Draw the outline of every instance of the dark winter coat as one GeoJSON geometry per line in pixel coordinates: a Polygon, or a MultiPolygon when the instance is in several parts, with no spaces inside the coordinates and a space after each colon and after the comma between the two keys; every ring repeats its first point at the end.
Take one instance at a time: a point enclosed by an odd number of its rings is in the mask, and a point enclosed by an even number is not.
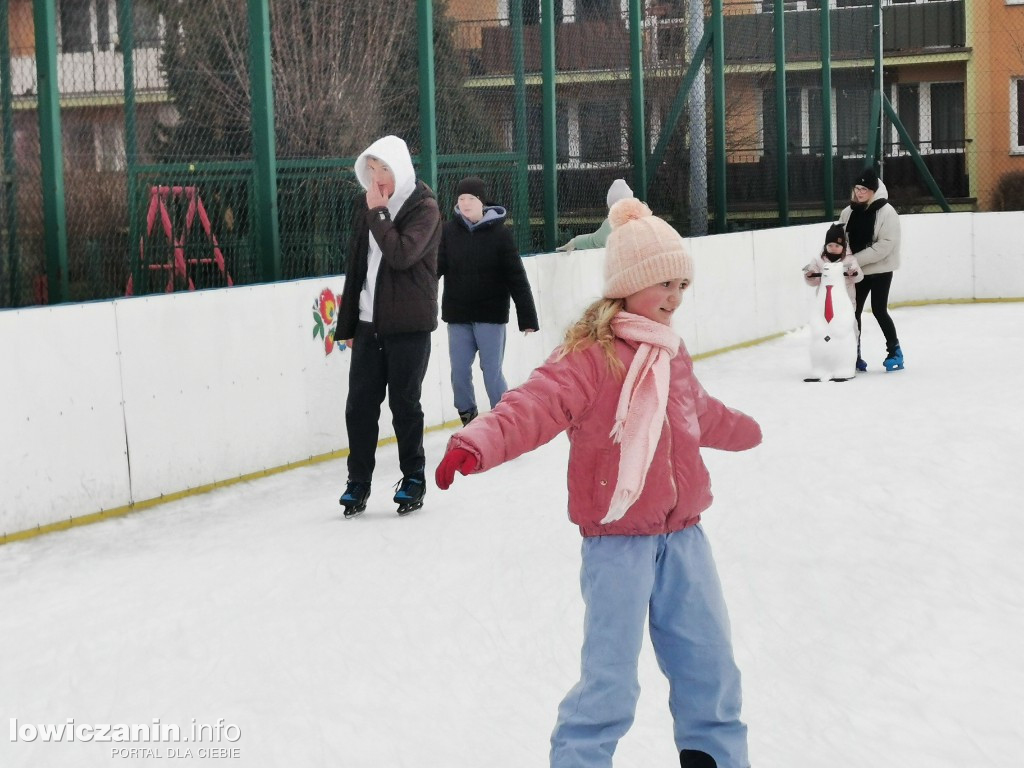
{"type": "Polygon", "coordinates": [[[418,181],[415,189],[392,221],[388,208],[368,209],[364,201],[359,207],[349,250],[345,281],[335,337],[339,339],[348,339],[354,336],[359,317],[359,295],[368,271],[369,232],[381,247],[382,259],[377,280],[374,302],[374,328],[380,334],[431,331],[437,328],[438,305],[437,252],[441,235],[441,217],[434,193],[424,182],[418,181]]]}
{"type": "Polygon", "coordinates": [[[458,212],[444,227],[438,258],[438,276],[445,279],[442,303],[442,319],[447,323],[484,323],[507,324],[510,316],[510,298],[515,301],[519,330],[540,329],[531,288],[511,231],[505,225],[504,210],[499,208],[503,215],[477,225],[471,232],[458,212]]]}

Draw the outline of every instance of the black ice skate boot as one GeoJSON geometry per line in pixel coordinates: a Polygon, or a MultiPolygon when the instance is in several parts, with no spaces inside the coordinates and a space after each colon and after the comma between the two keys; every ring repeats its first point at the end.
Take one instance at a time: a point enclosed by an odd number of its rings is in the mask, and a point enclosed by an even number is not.
{"type": "Polygon", "coordinates": [[[680,762],[681,768],[717,768],[717,764],[713,757],[702,751],[685,749],[680,752],[680,762]]]}
{"type": "Polygon", "coordinates": [[[344,512],[344,517],[349,520],[359,515],[365,510],[370,493],[371,487],[371,482],[355,481],[349,480],[347,484],[345,491],[339,499],[339,504],[345,507],[344,512]]]}
{"type": "Polygon", "coordinates": [[[403,516],[422,507],[425,494],[425,475],[421,472],[416,474],[405,476],[396,486],[396,493],[393,500],[398,506],[398,515],[403,516]]]}
{"type": "Polygon", "coordinates": [[[858,337],[857,351],[856,370],[859,372],[867,372],[867,363],[861,356],[860,341],[858,337]]]}
{"type": "Polygon", "coordinates": [[[478,416],[478,411],[475,407],[465,411],[460,411],[459,415],[463,426],[465,426],[478,416]]]}

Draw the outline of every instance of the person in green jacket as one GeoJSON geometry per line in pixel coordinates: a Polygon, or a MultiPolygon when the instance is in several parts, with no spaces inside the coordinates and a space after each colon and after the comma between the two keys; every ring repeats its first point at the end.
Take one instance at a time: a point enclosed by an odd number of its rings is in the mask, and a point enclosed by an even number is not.
{"type": "MultiPolygon", "coordinates": [[[[579,235],[571,239],[565,244],[555,249],[558,251],[570,252],[576,250],[603,248],[607,238],[611,231],[611,225],[607,216],[599,228],[591,233],[579,235]]],[[[624,179],[620,178],[613,181],[608,191],[606,201],[609,209],[620,200],[634,197],[633,192],[624,179]]]]}

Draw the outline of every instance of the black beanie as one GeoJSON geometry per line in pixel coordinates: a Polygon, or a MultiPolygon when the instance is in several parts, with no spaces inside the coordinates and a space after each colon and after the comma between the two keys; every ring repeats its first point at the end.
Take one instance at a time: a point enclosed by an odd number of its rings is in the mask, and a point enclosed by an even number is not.
{"type": "Polygon", "coordinates": [[[462,194],[469,194],[474,196],[481,200],[481,202],[486,202],[486,186],[484,181],[480,178],[475,176],[471,176],[462,179],[458,184],[455,191],[456,201],[462,194]]]}
{"type": "Polygon", "coordinates": [[[861,186],[876,192],[879,187],[879,181],[876,173],[871,167],[867,167],[861,174],[854,183],[855,186],[861,186]]]}
{"type": "Polygon", "coordinates": [[[832,243],[836,243],[841,245],[845,248],[847,241],[845,230],[842,225],[838,223],[835,223],[831,225],[826,234],[825,241],[825,245],[832,243]]]}

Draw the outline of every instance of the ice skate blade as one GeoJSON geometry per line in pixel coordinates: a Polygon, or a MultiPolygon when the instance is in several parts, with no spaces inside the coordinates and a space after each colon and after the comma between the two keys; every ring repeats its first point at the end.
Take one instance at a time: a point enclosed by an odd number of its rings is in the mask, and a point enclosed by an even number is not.
{"type": "Polygon", "coordinates": [[[403,517],[414,511],[415,511],[423,507],[423,503],[421,500],[417,502],[413,502],[400,504],[397,510],[398,516],[403,517]]]}
{"type": "Polygon", "coordinates": [[[900,364],[886,365],[885,368],[886,372],[892,372],[898,370],[904,370],[904,364],[900,364]]]}
{"type": "Polygon", "coordinates": [[[343,514],[345,520],[353,519],[361,515],[365,511],[366,505],[355,507],[345,507],[343,514]]]}
{"type": "Polygon", "coordinates": [[[841,382],[845,382],[850,380],[854,377],[846,377],[842,378],[836,377],[832,377],[830,381],[839,383],[841,382]]]}
{"type": "Polygon", "coordinates": [[[820,378],[808,377],[803,379],[804,382],[820,382],[821,380],[820,378]]]}

